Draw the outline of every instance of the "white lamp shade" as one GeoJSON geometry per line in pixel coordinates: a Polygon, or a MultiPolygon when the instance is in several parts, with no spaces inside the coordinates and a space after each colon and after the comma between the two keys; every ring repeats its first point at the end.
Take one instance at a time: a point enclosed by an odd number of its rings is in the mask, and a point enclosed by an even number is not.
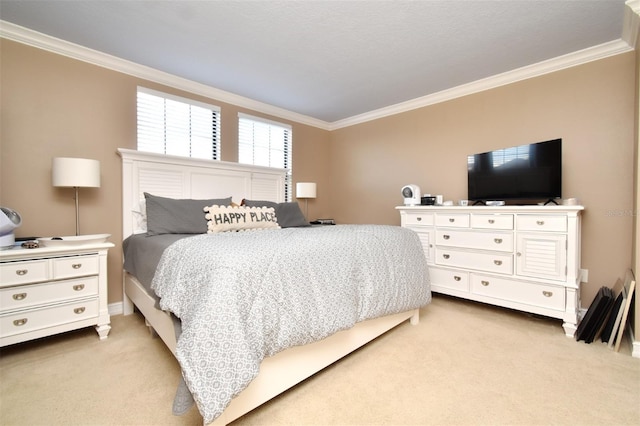
{"type": "Polygon", "coordinates": [[[316,183],[306,182],[301,182],[296,184],[296,198],[316,198],[316,183]]]}
{"type": "Polygon", "coordinates": [[[98,160],[78,158],[57,157],[52,160],[52,185],[55,187],[100,187],[100,163],[98,160]]]}

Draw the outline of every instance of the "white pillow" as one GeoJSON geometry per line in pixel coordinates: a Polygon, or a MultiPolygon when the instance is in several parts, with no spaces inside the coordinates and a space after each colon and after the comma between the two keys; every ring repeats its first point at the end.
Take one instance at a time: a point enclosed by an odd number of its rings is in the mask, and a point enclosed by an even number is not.
{"type": "Polygon", "coordinates": [[[252,229],[267,229],[280,228],[277,221],[274,208],[270,207],[223,206],[213,205],[204,207],[205,217],[207,219],[208,233],[213,233],[235,231],[242,231],[252,229]]]}

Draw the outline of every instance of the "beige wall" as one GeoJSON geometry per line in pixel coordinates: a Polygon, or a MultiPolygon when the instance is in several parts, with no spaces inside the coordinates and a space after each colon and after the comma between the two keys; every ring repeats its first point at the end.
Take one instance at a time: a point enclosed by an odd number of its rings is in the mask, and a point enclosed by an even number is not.
{"type": "Polygon", "coordinates": [[[393,207],[403,202],[399,190],[404,184],[415,183],[426,193],[443,194],[447,200],[465,199],[467,195],[466,155],[478,152],[563,137],[563,196],[577,198],[586,206],[583,223],[582,266],[589,270],[589,282],[582,288],[582,305],[587,308],[601,285],[611,286],[631,265],[634,151],[634,83],[635,55],[631,52],[476,94],[332,132],[331,145],[332,213],[339,222],[400,224],[399,216],[393,207]]]}
{"type": "MultiPolygon", "coordinates": [[[[21,214],[24,223],[16,231],[17,237],[71,235],[75,234],[75,210],[72,189],[51,187],[51,158],[58,156],[85,157],[100,160],[102,185],[99,189],[88,188],[80,190],[80,229],[82,234],[109,233],[116,247],[109,252],[108,263],[109,285],[109,303],[122,301],[122,260],[121,165],[116,150],[120,147],[136,149],[136,87],[140,85],[220,105],[222,114],[221,151],[223,161],[237,161],[237,115],[239,111],[264,116],[235,106],[192,95],[163,86],[0,38],[0,125],[0,205],[12,208],[21,214]]],[[[328,215],[329,199],[319,197],[328,192],[327,168],[329,151],[329,132],[297,123],[291,123],[294,140],[293,151],[294,181],[308,180],[318,182],[318,199],[309,201],[309,216],[328,215]]]]}
{"type": "MultiPolygon", "coordinates": [[[[590,270],[589,283],[582,288],[583,306],[588,306],[600,285],[611,285],[631,263],[633,189],[635,56],[629,53],[432,106],[330,132],[292,122],[294,142],[293,155],[294,181],[317,181],[319,198],[309,201],[309,217],[334,217],[339,223],[368,223],[399,224],[399,217],[394,207],[402,202],[400,187],[415,182],[426,192],[444,194],[446,199],[466,198],[466,156],[471,153],[560,137],[564,138],[564,194],[579,198],[585,206],[582,266],[590,270]]],[[[1,128],[0,133],[0,205],[16,209],[23,217],[23,225],[17,231],[18,236],[71,235],[74,231],[74,209],[71,190],[50,187],[50,162],[54,156],[82,156],[102,161],[102,188],[80,190],[81,233],[110,233],[116,246],[109,255],[109,303],[121,301],[121,171],[116,149],[136,147],[135,110],[136,85],[140,85],[214,103],[222,108],[222,160],[236,160],[237,111],[263,115],[234,106],[192,95],[3,39],[0,43],[1,128]]]]}

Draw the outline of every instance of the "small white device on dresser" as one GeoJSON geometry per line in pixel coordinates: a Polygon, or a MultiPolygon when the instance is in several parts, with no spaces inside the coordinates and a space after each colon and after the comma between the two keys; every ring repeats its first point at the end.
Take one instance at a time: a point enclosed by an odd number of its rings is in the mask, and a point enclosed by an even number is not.
{"type": "Polygon", "coordinates": [[[577,329],[580,307],[580,253],[581,213],[584,207],[576,206],[450,206],[433,206],[397,207],[401,217],[401,225],[414,230],[421,240],[429,268],[432,291],[471,300],[551,317],[562,319],[565,334],[572,337],[577,329]]]}
{"type": "Polygon", "coordinates": [[[47,240],[42,241],[41,247],[30,249],[16,245],[9,249],[0,251],[0,347],[42,337],[90,326],[94,326],[100,339],[106,339],[111,327],[107,301],[107,259],[108,249],[115,246],[104,238],[101,242],[69,241],[68,245],[57,239],[53,245],[45,246],[47,240]]]}
{"type": "Polygon", "coordinates": [[[413,184],[409,184],[404,186],[401,191],[404,199],[404,205],[411,206],[421,205],[421,190],[417,185],[413,184]]]}

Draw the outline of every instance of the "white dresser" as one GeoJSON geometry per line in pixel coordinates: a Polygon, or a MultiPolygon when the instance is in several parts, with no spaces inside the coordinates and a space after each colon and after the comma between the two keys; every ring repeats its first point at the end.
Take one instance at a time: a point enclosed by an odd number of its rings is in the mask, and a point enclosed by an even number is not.
{"type": "Polygon", "coordinates": [[[401,216],[401,225],[416,231],[421,239],[429,266],[432,291],[504,307],[561,319],[567,336],[573,336],[578,324],[580,305],[580,242],[582,206],[503,206],[495,207],[477,206],[469,207],[447,206],[397,206],[401,216]]]}
{"type": "Polygon", "coordinates": [[[11,344],[94,325],[100,339],[106,338],[111,327],[107,303],[107,252],[114,244],[106,242],[91,245],[56,247],[44,247],[33,249],[27,249],[17,246],[11,249],[0,251],[0,347],[11,344]]]}

